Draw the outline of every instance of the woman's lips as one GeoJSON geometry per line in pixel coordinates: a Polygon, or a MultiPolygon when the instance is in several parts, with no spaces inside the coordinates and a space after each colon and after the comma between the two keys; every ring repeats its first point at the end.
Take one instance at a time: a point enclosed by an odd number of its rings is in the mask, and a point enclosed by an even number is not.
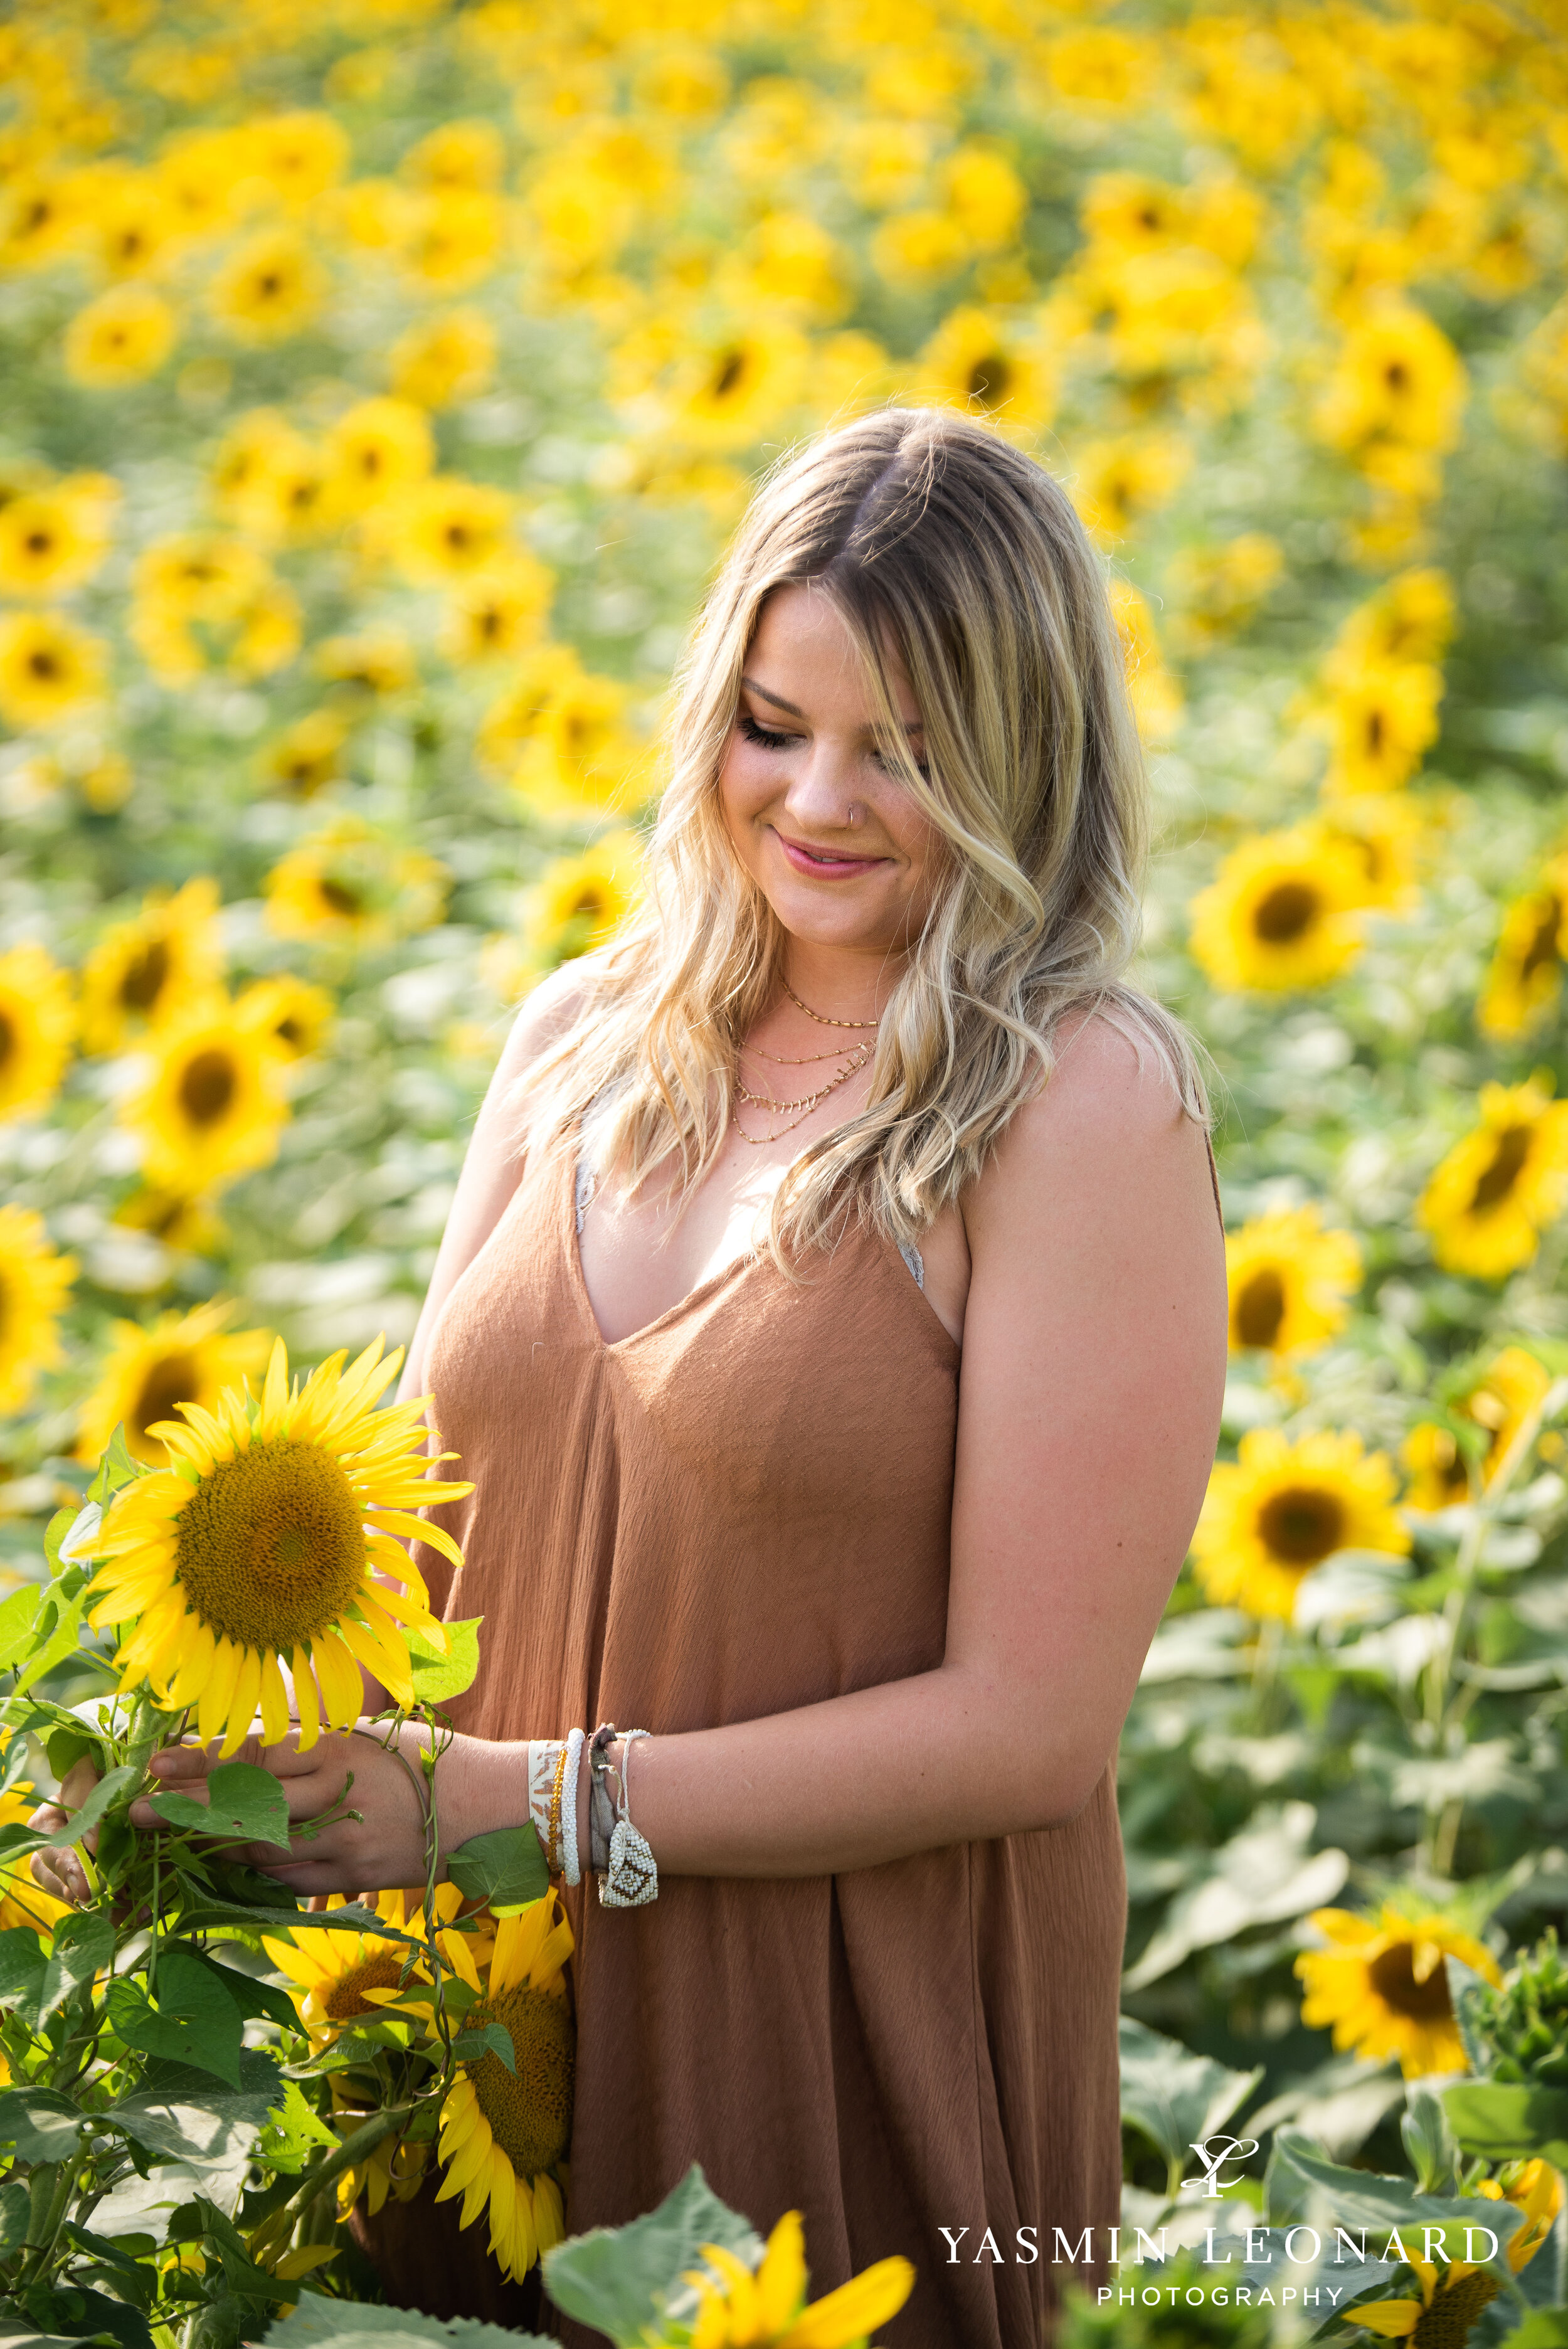
{"type": "Polygon", "coordinates": [[[778,833],[780,847],[791,867],[798,872],[816,878],[841,879],[864,874],[887,860],[878,857],[849,857],[833,851],[813,850],[778,833]]]}

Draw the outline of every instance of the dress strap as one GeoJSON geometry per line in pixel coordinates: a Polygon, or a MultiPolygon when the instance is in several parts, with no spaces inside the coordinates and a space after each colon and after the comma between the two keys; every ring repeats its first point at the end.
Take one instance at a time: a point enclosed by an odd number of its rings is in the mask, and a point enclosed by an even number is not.
{"type": "Polygon", "coordinates": [[[1222,1237],[1224,1232],[1224,1217],[1218,1180],[1217,1168],[1212,1140],[1205,1133],[1205,1142],[1213,1197],[1222,1237]]]}
{"type": "Polygon", "coordinates": [[[899,1245],[899,1252],[919,1288],[923,1292],[923,1262],[920,1251],[913,1247],[899,1245]]]}
{"type": "Polygon", "coordinates": [[[576,1165],[574,1194],[575,1226],[578,1237],[582,1237],[586,1212],[593,1193],[594,1185],[593,1171],[585,1155],[581,1155],[576,1165]]]}

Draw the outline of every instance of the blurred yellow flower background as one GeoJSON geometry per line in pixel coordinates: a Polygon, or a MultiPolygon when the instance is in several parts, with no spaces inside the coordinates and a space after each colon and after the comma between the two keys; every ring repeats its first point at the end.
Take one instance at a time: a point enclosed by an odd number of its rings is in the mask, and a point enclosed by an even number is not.
{"type": "Polygon", "coordinates": [[[1568,79],[1562,14],[1473,0],[1299,0],[1215,10],[1143,0],[560,0],[21,1],[0,30],[0,1574],[39,1576],[46,1516],[115,1429],[151,1465],[170,1409],[257,1367],[274,1333],[301,1361],[411,1334],[475,1113],[518,999],[548,970],[612,937],[639,903],[665,705],[686,630],[752,485],[802,436],[890,400],[953,406],[1032,453],[1061,481],[1100,555],[1152,779],[1155,826],[1142,970],[1212,1056],[1232,1368],[1213,1485],[1120,1752],[1140,2013],[1337,2096],[1369,2015],[1362,1977],[1427,1986],[1439,1935],[1343,1928],[1302,2025],[1292,1922],[1245,1838],[1317,1871],[1298,1909],[1323,1909],[1325,1868],[1511,1883],[1563,1798],[1565,1235],[1568,687],[1568,79]]]}

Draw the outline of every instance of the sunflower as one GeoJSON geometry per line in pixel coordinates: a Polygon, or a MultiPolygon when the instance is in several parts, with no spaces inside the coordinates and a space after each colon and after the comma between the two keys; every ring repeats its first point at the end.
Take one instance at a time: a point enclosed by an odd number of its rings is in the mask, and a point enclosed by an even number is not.
{"type": "MultiPolygon", "coordinates": [[[[34,1882],[26,1853],[13,1860],[0,1859],[0,1932],[26,1928],[45,1938],[49,1935],[59,1920],[72,1913],[68,1905],[53,1898],[34,1882]]],[[[25,1827],[38,1797],[32,1783],[24,1779],[0,1796],[0,1828],[25,1827]]],[[[8,1736],[0,1743],[2,1752],[8,1736]]]]}
{"type": "Polygon", "coordinates": [[[57,1322],[77,1269],[75,1260],[56,1252],[50,1246],[43,1218],[34,1211],[8,1202],[0,1206],[0,1413],[18,1410],[27,1402],[39,1371],[56,1366],[63,1358],[57,1336],[57,1322]]]}
{"type": "Polygon", "coordinates": [[[1305,1987],[1301,2018],[1309,2028],[1333,2028],[1334,2047],[1378,2062],[1397,2054],[1407,2079],[1468,2068],[1452,2009],[1443,1960],[1449,1953],[1497,1987],[1501,1971],[1485,1946],[1437,1913],[1407,1916],[1386,1903],[1376,1920],[1333,1908],[1314,1911],[1309,1920],[1333,1945],[1327,1950],[1303,1951],[1294,1968],[1305,1987]]]}
{"type": "Polygon", "coordinates": [[[387,520],[388,541],[396,559],[409,580],[418,585],[449,585],[487,569],[511,552],[511,497],[498,488],[449,476],[436,476],[418,485],[397,501],[387,520]]]}
{"type": "Polygon", "coordinates": [[[1444,690],[1442,672],[1430,663],[1370,661],[1355,671],[1341,668],[1326,714],[1332,736],[1332,753],[1323,789],[1331,795],[1391,792],[1408,781],[1439,731],[1438,707],[1444,690]]]}
{"type": "Polygon", "coordinates": [[[1243,533],[1219,545],[1180,549],[1168,568],[1171,585],[1181,600],[1179,624],[1189,647],[1201,652],[1247,625],[1284,574],[1285,558],[1279,542],[1264,533],[1243,533]]]}
{"type": "Polygon", "coordinates": [[[237,339],[255,344],[278,342],[296,335],[314,321],[326,295],[326,276],[309,244],[289,229],[263,229],[243,242],[216,273],[208,289],[209,305],[217,322],[237,339]]]}
{"type": "Polygon", "coordinates": [[[493,327],[481,311],[459,307],[409,327],[393,346],[389,357],[393,391],[397,398],[432,409],[477,397],[488,388],[495,368],[496,341],[493,327]]]}
{"type": "Polygon", "coordinates": [[[237,1019],[232,1006],[220,998],[173,1019],[150,1038],[151,1074],[125,1104],[122,1123],[141,1140],[143,1173],[150,1185],[187,1196],[222,1184],[274,1158],[280,1132],[288,1116],[280,1058],[255,1027],[237,1019]]]}
{"type": "Polygon", "coordinates": [[[563,2238],[563,2206],[558,2177],[570,2140],[575,2059],[574,2034],[562,1969],[573,1947],[572,1931],[552,1891],[499,1922],[482,1996],[465,2018],[469,2031],[498,2023],[511,2033],[515,2068],[510,2071],[494,2054],[460,2064],[439,2116],[438,2157],[447,2173],[437,2200],[463,2195],[459,2229],[489,2209],[490,2249],[510,2278],[520,2281],[537,2256],[563,2238]]]}
{"type": "Polygon", "coordinates": [[[313,710],[286,727],[262,753],[259,771],[266,781],[295,799],[309,799],[342,777],[344,763],[342,753],[352,729],[347,715],[331,707],[313,710]]]}
{"type": "Polygon", "coordinates": [[[1424,833],[1421,818],[1408,802],[1398,796],[1367,796],[1332,801],[1320,817],[1319,827],[1325,838],[1347,851],[1360,869],[1357,907],[1375,907],[1392,914],[1411,912],[1418,905],[1417,854],[1424,833]]]}
{"type": "Polygon", "coordinates": [[[247,169],[286,203],[298,209],[336,185],[344,177],[350,162],[350,143],[346,132],[330,112],[299,108],[260,119],[246,125],[247,169]]]}
{"type": "Polygon", "coordinates": [[[345,817],[304,841],[284,856],[266,877],[267,920],[277,935],[360,946],[380,944],[429,926],[440,918],[449,878],[445,866],[416,851],[405,850],[359,819],[345,817]]]}
{"type": "Polygon", "coordinates": [[[548,866],[534,892],[527,940],[530,957],[536,968],[546,969],[606,943],[636,904],[642,843],[635,833],[624,830],[607,834],[579,855],[559,857],[548,866]]]}
{"type": "Polygon", "coordinates": [[[536,643],[550,608],[554,582],[552,572],[520,548],[508,554],[502,561],[460,583],[449,599],[438,638],[439,650],[449,661],[459,666],[495,657],[514,657],[536,643]]]}
{"type": "Polygon", "coordinates": [[[269,674],[293,658],[300,639],[299,608],[290,590],[276,580],[264,554],[234,534],[211,532],[177,533],[150,545],[136,564],[129,635],[157,678],[167,686],[182,687],[210,669],[225,669],[243,678],[269,674]]]}
{"type": "Polygon", "coordinates": [[[1465,368],[1453,345],[1427,314],[1397,298],[1372,309],[1352,326],[1314,419],[1319,435],[1330,444],[1355,455],[1379,442],[1389,441],[1422,450],[1442,450],[1455,445],[1468,386],[1465,368]]]}
{"type": "Polygon", "coordinates": [[[897,2313],[909,2297],[916,2276],[913,2265],[901,2256],[884,2259],[810,2306],[805,2306],[808,2279],[801,2214],[791,2210],[774,2228],[755,2273],[732,2252],[714,2244],[701,2247],[707,2270],[688,2276],[702,2295],[691,2338],[692,2349],[730,2349],[731,2344],[770,2344],[770,2349],[852,2349],[897,2313]]]}
{"type": "Polygon", "coordinates": [[[1456,623],[1456,603],[1451,582],[1440,569],[1424,566],[1405,571],[1387,582],[1375,596],[1355,609],[1342,625],[1326,667],[1331,681],[1340,666],[1351,673],[1367,663],[1437,663],[1452,636],[1456,623]]]}
{"type": "Polygon", "coordinates": [[[144,285],[129,283],[112,287],[77,313],[65,332],[63,353],[66,372],[75,382],[91,389],[118,389],[148,378],[161,367],[178,338],[178,320],[168,302],[144,285]]]}
{"type": "Polygon", "coordinates": [[[1477,1023],[1485,1034],[1503,1041],[1518,1039],[1552,1019],[1561,997],[1564,949],[1568,943],[1568,854],[1553,859],[1538,885],[1510,905],[1477,1009],[1477,1023]]]}
{"type": "Polygon", "coordinates": [[[149,895],[139,914],[111,926],[95,946],[84,965],[82,1020],[84,1047],[93,1053],[115,1053],[219,988],[223,957],[217,926],[220,895],[217,883],[205,875],[190,880],[172,897],[156,892],[149,895]]]}
{"type": "Polygon", "coordinates": [[[288,1060],[305,1059],[320,1050],[335,1009],[333,997],[325,989],[288,974],[254,983],[235,999],[232,1010],[238,1022],[254,1026],[273,1050],[288,1060]]]}
{"type": "Polygon", "coordinates": [[[148,1681],[169,1708],[194,1707],[201,1737],[232,1754],[247,1734],[258,1708],[269,1744],[287,1735],[291,1717],[278,1661],[290,1659],[304,1749],[313,1745],[322,1728],[348,1729],[363,1709],[362,1666],[407,1707],[414,1699],[404,1624],[440,1650],[446,1639],[399,1535],[425,1540],[459,1565],[461,1555],[445,1531],[411,1512],[467,1495],[471,1485],[431,1479],[425,1397],[377,1411],[374,1404],[401,1365],[401,1349],[384,1360],[379,1339],[346,1368],[342,1351],[291,1388],[283,1340],[274,1343],[259,1403],[243,1389],[227,1388],[211,1410],[181,1405],[187,1424],[159,1427],[174,1464],[120,1488],[97,1537],[102,1566],[92,1588],[92,1626],[117,1626],[122,1690],[148,1681]]]}
{"type": "Polygon", "coordinates": [[[669,426],[676,439],[705,450],[726,450],[749,446],[798,402],[806,387],[810,347],[799,329],[788,321],[758,313],[726,325],[693,331],[684,340],[667,388],[669,426]]]}
{"type": "Polygon", "coordinates": [[[1360,897],[1361,877],[1355,856],[1315,829],[1305,826],[1249,838],[1222,860],[1213,882],[1191,902],[1191,951],[1216,987],[1283,991],[1323,985],[1344,970],[1360,950],[1360,933],[1351,916],[1360,897]]]}
{"type": "MultiPolygon", "coordinates": [[[[1550,1374],[1536,1358],[1521,1347],[1507,1347],[1496,1356],[1475,1383],[1451,1405],[1456,1415],[1486,1431],[1487,1444],[1479,1467],[1483,1486],[1491,1484],[1522,1425],[1541,1403],[1551,1384],[1550,1374]]],[[[1452,1430],[1435,1422],[1423,1422],[1411,1428],[1401,1454],[1411,1475],[1408,1506],[1425,1510],[1439,1510],[1470,1497],[1470,1469],[1452,1430]]]]}
{"type": "Polygon", "coordinates": [[[110,476],[83,473],[65,478],[46,488],[15,497],[0,508],[0,593],[15,596],[54,596],[68,594],[92,577],[108,554],[119,487],[110,476]]]}
{"type": "Polygon", "coordinates": [[[951,312],[920,354],[923,381],[940,400],[995,425],[1012,437],[1027,436],[1048,424],[1056,404],[1055,386],[1037,349],[996,313],[968,305],[951,312]]]}
{"type": "Polygon", "coordinates": [[[1087,441],[1078,452],[1072,499],[1087,529],[1101,547],[1112,546],[1143,519],[1168,502],[1191,468],[1191,453],[1188,444],[1175,434],[1150,431],[1087,441]]]}
{"type": "MultiPolygon", "coordinates": [[[[1503,2291],[1501,2282],[1473,2261],[1455,2261],[1441,2268],[1423,2259],[1410,2260],[1422,2289],[1420,2300],[1403,2296],[1357,2305],[1346,2319],[1381,2338],[1411,2340],[1418,2349],[1462,2349],[1482,2311],[1503,2291]]],[[[1524,2222],[1507,2241],[1506,2257],[1514,2274],[1522,2271],[1545,2242],[1563,2203],[1563,2180],[1542,2158],[1510,2166],[1500,2179],[1482,2179],[1473,2190],[1478,2199],[1511,2202],[1523,2213],[1524,2222]]]]}
{"type": "Polygon", "coordinates": [[[421,407],[396,398],[380,397],[359,401],[342,415],[327,435],[325,455],[329,497],[335,512],[347,516],[356,515],[387,495],[413,489],[432,472],[436,450],[428,420],[421,407]]]}
{"type": "Polygon", "coordinates": [[[16,730],[52,726],[72,717],[104,693],[108,650],[103,639],[60,616],[38,611],[25,611],[0,616],[0,718],[16,730]]]}
{"type": "Polygon", "coordinates": [[[1423,1512],[1436,1512],[1469,1499],[1470,1492],[1470,1466],[1452,1432],[1437,1423],[1422,1421],[1413,1425],[1401,1446],[1400,1458],[1408,1478],[1406,1506],[1423,1512]]]}
{"type": "Polygon", "coordinates": [[[1300,1208],[1277,1210],[1249,1222],[1225,1239],[1232,1350],[1264,1349],[1283,1356],[1319,1347],[1344,1325],[1350,1298],[1361,1284],[1362,1258],[1359,1245],[1350,1234],[1323,1227],[1320,1208],[1311,1204],[1300,1208]]]}
{"type": "Polygon", "coordinates": [[[418,290],[454,294],[469,289],[491,274],[503,255],[508,221],[505,202],[491,191],[471,188],[435,187],[409,195],[402,210],[397,238],[397,263],[418,290]]]}
{"type": "Polygon", "coordinates": [[[28,941],[0,956],[0,1120],[37,1113],[52,1100],[69,1056],[77,1024],[70,979],[38,946],[28,941]]]}
{"type": "Polygon", "coordinates": [[[1294,1444],[1276,1429],[1253,1429],[1241,1437],[1236,1463],[1215,1464],[1191,1544],[1197,1580],[1214,1605],[1238,1605],[1254,1617],[1290,1619],[1304,1577],[1335,1553],[1350,1547],[1406,1555],[1411,1541],[1393,1506],[1397,1484],[1391,1463],[1381,1451],[1365,1454],[1359,1434],[1316,1430],[1294,1444]]]}
{"type": "MultiPolygon", "coordinates": [[[[314,1930],[302,1934],[298,1941],[263,1938],[264,1949],[293,1986],[290,1992],[304,2029],[318,2049],[359,2018],[403,2005],[415,1985],[430,1982],[428,1962],[395,1936],[405,1932],[426,1938],[423,1909],[409,1923],[401,1890],[379,1893],[374,1908],[393,1936],[346,1930],[314,1930]]],[[[449,1882],[436,1887],[429,1930],[447,1964],[476,1992],[480,1987],[479,1968],[490,1959],[492,1939],[487,1923],[469,1934],[458,1928],[465,1897],[449,1882]]],[[[328,1898],[327,1909],[345,1906],[344,1896],[328,1898]]]]}
{"type": "Polygon", "coordinates": [[[235,1310],[232,1303],[215,1300],[185,1314],[166,1312],[149,1330],[124,1320],[115,1323],[98,1383],[81,1405],[76,1456],[96,1464],[119,1425],[134,1457],[155,1467],[168,1464],[165,1446],[148,1432],[185,1402],[211,1411],[223,1389],[263,1370],[268,1350],[269,1334],[262,1330],[229,1332],[224,1328],[235,1310]]]}
{"type": "Polygon", "coordinates": [[[597,812],[617,799],[639,752],[622,722],[628,690],[616,680],[583,671],[573,648],[545,644],[523,659],[515,684],[485,713],[476,744],[481,761],[506,778],[540,808],[563,815],[597,812]]]}
{"type": "Polygon", "coordinates": [[[1550,1099],[1551,1078],[1539,1075],[1521,1086],[1483,1085],[1480,1097],[1480,1122],[1439,1164],[1416,1206],[1417,1222],[1430,1234],[1437,1260],[1448,1270],[1495,1281],[1531,1261],[1537,1250],[1541,1230],[1556,1218],[1568,1194],[1568,1106],[1550,1099]]]}

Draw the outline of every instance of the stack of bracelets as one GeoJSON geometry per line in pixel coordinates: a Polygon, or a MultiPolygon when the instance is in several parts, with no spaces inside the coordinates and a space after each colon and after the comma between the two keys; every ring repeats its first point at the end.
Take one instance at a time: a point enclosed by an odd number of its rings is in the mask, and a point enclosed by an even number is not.
{"type": "Polygon", "coordinates": [[[657,1867],[649,1845],[632,1822],[629,1812],[630,1754],[634,1741],[650,1733],[639,1728],[623,1733],[609,1722],[599,1726],[590,1739],[582,1728],[573,1728],[565,1740],[533,1740],[528,1746],[529,1815],[541,1840],[549,1870],[573,1888],[582,1881],[582,1857],[578,1846],[578,1811],[581,1768],[586,1754],[591,1772],[589,1864],[597,1875],[601,1904],[615,1909],[647,1905],[657,1899],[657,1867]],[[610,1759],[610,1746],[619,1738],[623,1748],[618,1770],[610,1759]]]}

